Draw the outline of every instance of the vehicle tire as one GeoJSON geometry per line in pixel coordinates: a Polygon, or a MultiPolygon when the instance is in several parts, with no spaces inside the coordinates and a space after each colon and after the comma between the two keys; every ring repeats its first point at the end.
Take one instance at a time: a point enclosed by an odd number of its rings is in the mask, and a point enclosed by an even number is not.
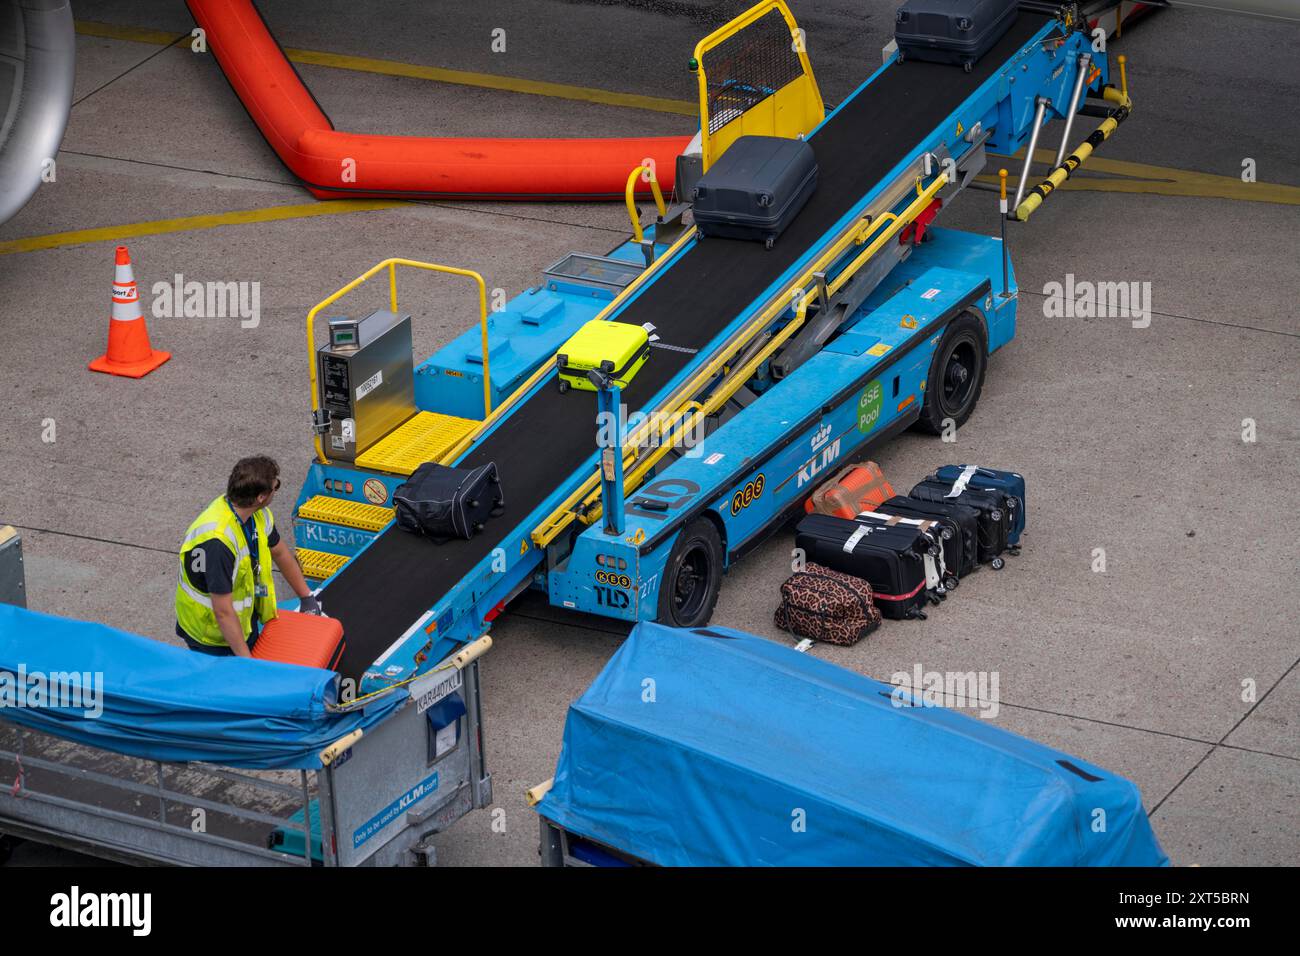
{"type": "Polygon", "coordinates": [[[699,518],[679,534],[666,563],[658,601],[658,622],[669,626],[687,628],[706,625],[710,619],[718,598],[723,570],[723,553],[721,540],[715,525],[707,518],[699,518]]]}
{"type": "Polygon", "coordinates": [[[981,319],[966,311],[951,323],[935,351],[927,381],[921,415],[916,424],[919,429],[934,434],[942,434],[946,419],[952,419],[959,428],[973,413],[981,393],[987,367],[987,340],[981,319]]]}

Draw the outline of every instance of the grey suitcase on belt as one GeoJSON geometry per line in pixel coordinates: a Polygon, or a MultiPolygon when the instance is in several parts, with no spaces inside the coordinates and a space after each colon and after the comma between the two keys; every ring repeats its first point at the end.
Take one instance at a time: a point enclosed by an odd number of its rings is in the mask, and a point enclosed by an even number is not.
{"type": "Polygon", "coordinates": [[[900,60],[917,60],[962,65],[966,71],[1004,35],[1014,21],[1017,11],[1017,0],[906,0],[896,13],[896,39],[900,60]]]}
{"type": "Polygon", "coordinates": [[[802,208],[816,187],[818,169],[811,145],[804,141],[779,137],[750,135],[739,137],[699,180],[693,192],[695,224],[705,236],[763,241],[769,248],[802,208]]]}

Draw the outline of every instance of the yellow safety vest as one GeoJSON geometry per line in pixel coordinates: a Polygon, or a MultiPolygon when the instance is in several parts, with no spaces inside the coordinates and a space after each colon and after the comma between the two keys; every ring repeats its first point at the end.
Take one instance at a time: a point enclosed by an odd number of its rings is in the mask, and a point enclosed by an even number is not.
{"type": "Polygon", "coordinates": [[[224,496],[219,496],[191,523],[180,549],[180,574],[175,596],[176,617],[181,628],[198,643],[224,647],[227,643],[221,632],[213,610],[210,596],[194,587],[188,579],[184,563],[191,549],[213,539],[220,539],[230,547],[236,557],[231,598],[245,638],[250,635],[253,611],[257,611],[260,622],[264,624],[277,616],[275,591],[268,537],[275,525],[270,508],[262,508],[254,514],[258,555],[256,581],[254,574],[254,565],[245,534],[238,517],[224,496]],[[265,588],[264,597],[257,598],[258,584],[265,588]]]}

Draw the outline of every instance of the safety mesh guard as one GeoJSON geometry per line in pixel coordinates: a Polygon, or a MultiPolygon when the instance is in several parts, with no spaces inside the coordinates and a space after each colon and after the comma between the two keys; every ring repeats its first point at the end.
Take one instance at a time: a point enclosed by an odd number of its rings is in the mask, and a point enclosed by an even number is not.
{"type": "Polygon", "coordinates": [[[749,26],[703,53],[701,66],[707,80],[707,103],[708,133],[714,133],[804,74],[789,26],[779,10],[774,8],[749,26]]]}

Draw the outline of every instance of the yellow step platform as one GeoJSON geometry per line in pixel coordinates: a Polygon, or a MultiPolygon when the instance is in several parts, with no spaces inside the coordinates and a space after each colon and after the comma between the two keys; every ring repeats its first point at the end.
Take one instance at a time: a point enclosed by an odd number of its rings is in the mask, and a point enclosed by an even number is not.
{"type": "Polygon", "coordinates": [[[297,518],[325,522],[366,531],[380,531],[393,519],[394,508],[344,500],[322,495],[315,495],[299,507],[297,518]]]}
{"type": "Polygon", "coordinates": [[[310,579],[319,580],[325,580],[339,570],[349,559],[345,556],[303,548],[297,548],[296,552],[297,558],[305,576],[310,579]]]}
{"type": "Polygon", "coordinates": [[[391,474],[410,475],[420,465],[426,462],[439,460],[449,449],[478,425],[479,421],[429,412],[420,412],[356,457],[355,463],[358,468],[391,474]]]}

